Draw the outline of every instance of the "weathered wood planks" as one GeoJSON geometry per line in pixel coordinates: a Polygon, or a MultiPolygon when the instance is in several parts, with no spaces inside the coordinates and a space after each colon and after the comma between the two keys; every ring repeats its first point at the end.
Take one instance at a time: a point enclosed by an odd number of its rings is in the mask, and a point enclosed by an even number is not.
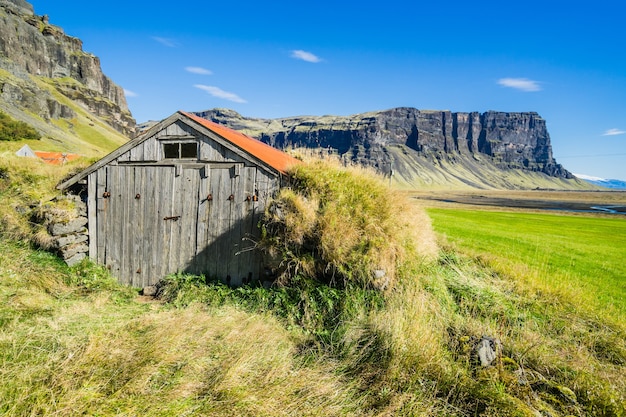
{"type": "Polygon", "coordinates": [[[90,257],[108,268],[122,283],[138,287],[154,285],[166,275],[178,272],[188,272],[222,280],[232,285],[239,285],[260,279],[263,270],[262,256],[254,247],[260,236],[258,225],[266,205],[280,187],[280,173],[238,148],[231,145],[223,138],[209,130],[199,132],[178,117],[134,146],[124,146],[112,153],[106,163],[97,163],[86,171],[88,188],[89,243],[90,257]],[[163,143],[198,143],[198,158],[164,159],[163,143]]]}

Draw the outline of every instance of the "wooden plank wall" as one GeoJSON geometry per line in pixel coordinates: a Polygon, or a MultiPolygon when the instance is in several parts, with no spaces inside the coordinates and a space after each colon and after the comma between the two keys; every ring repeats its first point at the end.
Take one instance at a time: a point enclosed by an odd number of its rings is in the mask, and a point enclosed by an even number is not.
{"type": "Polygon", "coordinates": [[[232,162],[233,165],[190,164],[170,165],[145,165],[145,162],[158,162],[162,157],[158,137],[193,134],[185,124],[176,123],[123,154],[116,160],[88,175],[89,246],[91,258],[107,267],[122,283],[139,287],[153,285],[168,274],[180,271],[206,275],[236,285],[262,278],[262,256],[254,247],[260,236],[257,225],[269,200],[279,188],[279,178],[267,170],[255,165],[208,137],[200,136],[200,160],[219,163],[232,162]]]}
{"type": "Polygon", "coordinates": [[[174,166],[106,166],[90,175],[90,188],[97,190],[90,194],[89,206],[90,228],[90,254],[93,259],[107,266],[122,283],[140,287],[154,284],[167,274],[179,271],[201,274],[225,280],[229,277],[231,285],[238,285],[261,276],[261,256],[253,248],[259,237],[258,223],[268,200],[277,189],[277,180],[256,167],[241,167],[237,176],[234,168],[183,169],[178,177],[174,166]],[[111,193],[110,197],[103,197],[105,192],[111,193]]]}

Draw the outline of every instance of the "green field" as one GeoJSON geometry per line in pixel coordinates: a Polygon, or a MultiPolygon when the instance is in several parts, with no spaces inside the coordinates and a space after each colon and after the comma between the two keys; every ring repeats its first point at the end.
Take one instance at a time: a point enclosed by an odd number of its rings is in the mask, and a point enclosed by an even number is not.
{"type": "Polygon", "coordinates": [[[532,290],[553,294],[576,306],[589,309],[600,316],[624,322],[626,314],[626,220],[622,217],[596,217],[455,209],[433,209],[428,210],[436,231],[444,236],[461,251],[484,260],[497,271],[516,278],[524,286],[532,290]]]}

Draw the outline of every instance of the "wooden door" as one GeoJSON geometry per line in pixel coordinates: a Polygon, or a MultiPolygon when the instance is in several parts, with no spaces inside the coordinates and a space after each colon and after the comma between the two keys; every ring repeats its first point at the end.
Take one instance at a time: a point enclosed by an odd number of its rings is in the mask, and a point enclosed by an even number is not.
{"type": "Polygon", "coordinates": [[[254,250],[255,240],[258,240],[259,203],[255,193],[256,167],[235,166],[207,168],[200,186],[200,197],[198,211],[198,225],[196,247],[196,257],[188,270],[198,274],[203,274],[212,279],[219,279],[231,285],[239,285],[259,277],[260,260],[258,252],[254,250]]]}
{"type": "Polygon", "coordinates": [[[186,269],[185,265],[191,262],[195,254],[198,205],[197,202],[200,183],[200,169],[182,169],[171,166],[106,166],[105,171],[105,197],[97,199],[97,260],[102,263],[123,283],[139,287],[153,285],[168,274],[186,269]]]}
{"type": "Polygon", "coordinates": [[[96,236],[97,261],[105,265],[120,282],[137,287],[153,285],[168,274],[179,272],[200,274],[219,279],[232,285],[239,285],[259,278],[261,261],[259,252],[252,249],[259,236],[257,225],[266,200],[258,197],[257,168],[238,166],[217,167],[131,166],[106,166],[98,177],[97,196],[96,236]]]}

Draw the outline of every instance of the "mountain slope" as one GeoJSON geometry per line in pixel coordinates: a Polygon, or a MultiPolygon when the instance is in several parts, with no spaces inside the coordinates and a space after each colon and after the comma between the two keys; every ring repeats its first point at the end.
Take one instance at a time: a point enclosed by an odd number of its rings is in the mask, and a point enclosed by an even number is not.
{"type": "Polygon", "coordinates": [[[125,142],[134,135],[135,122],[128,108],[122,88],[114,83],[102,73],[99,58],[82,50],[82,43],[79,39],[66,35],[60,27],[49,24],[47,16],[36,16],[31,5],[24,0],[0,0],[0,110],[14,118],[26,122],[38,130],[43,137],[40,148],[80,153],[87,155],[101,155],[125,142]]]}

